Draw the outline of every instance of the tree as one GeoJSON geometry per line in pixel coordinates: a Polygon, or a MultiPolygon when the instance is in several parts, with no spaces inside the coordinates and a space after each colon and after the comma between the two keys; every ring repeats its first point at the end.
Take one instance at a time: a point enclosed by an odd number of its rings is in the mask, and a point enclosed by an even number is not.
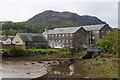
{"type": "Polygon", "coordinates": [[[120,40],[120,30],[118,29],[114,31],[109,33],[108,34],[107,36],[99,40],[96,44],[102,46],[105,50],[105,51],[109,53],[118,54],[120,51],[119,52],[120,48],[120,44],[119,46],[120,40]]]}

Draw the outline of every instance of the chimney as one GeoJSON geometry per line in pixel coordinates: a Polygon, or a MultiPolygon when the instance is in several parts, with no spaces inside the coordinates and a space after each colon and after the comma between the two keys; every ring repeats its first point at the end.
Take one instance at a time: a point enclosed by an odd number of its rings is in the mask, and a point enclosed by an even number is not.
{"type": "Polygon", "coordinates": [[[46,27],[45,30],[46,33],[48,31],[48,27],[46,27]]]}

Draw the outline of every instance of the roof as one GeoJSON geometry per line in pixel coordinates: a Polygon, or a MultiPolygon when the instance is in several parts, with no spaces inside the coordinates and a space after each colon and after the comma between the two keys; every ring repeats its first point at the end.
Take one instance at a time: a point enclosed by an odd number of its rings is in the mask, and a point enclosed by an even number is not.
{"type": "Polygon", "coordinates": [[[34,41],[43,42],[47,41],[43,35],[41,34],[29,33],[17,33],[18,36],[24,41],[34,41]]]}
{"type": "Polygon", "coordinates": [[[0,36],[0,40],[2,41],[6,41],[9,37],[10,40],[13,40],[15,36],[9,36],[3,35],[5,36],[0,36]]]}
{"type": "Polygon", "coordinates": [[[12,40],[13,40],[15,36],[9,36],[9,39],[12,40]]]}
{"type": "Polygon", "coordinates": [[[8,38],[8,36],[0,36],[0,40],[2,41],[6,41],[8,38]]]}
{"type": "Polygon", "coordinates": [[[52,30],[48,30],[42,33],[43,35],[46,34],[54,34],[67,33],[74,33],[82,27],[87,31],[95,30],[99,30],[107,24],[99,24],[97,25],[89,25],[76,27],[70,27],[60,28],[56,28],[52,30]]]}
{"type": "Polygon", "coordinates": [[[48,34],[56,34],[69,33],[74,33],[82,27],[67,27],[65,28],[56,28],[52,30],[48,30],[47,32],[43,32],[44,35],[45,33],[48,34]]]}
{"type": "Polygon", "coordinates": [[[95,30],[99,30],[107,24],[99,24],[97,25],[93,25],[81,26],[82,27],[87,31],[95,30]]]}

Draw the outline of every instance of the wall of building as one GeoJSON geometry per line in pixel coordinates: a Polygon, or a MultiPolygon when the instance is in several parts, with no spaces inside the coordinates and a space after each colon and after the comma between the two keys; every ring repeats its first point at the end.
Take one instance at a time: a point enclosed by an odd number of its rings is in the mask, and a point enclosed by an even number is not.
{"type": "Polygon", "coordinates": [[[82,28],[76,32],[73,36],[73,47],[79,49],[87,48],[89,45],[89,35],[87,31],[82,28]]]}
{"type": "Polygon", "coordinates": [[[65,33],[61,34],[48,34],[48,38],[49,44],[50,46],[56,48],[54,47],[58,48],[56,47],[61,48],[68,47],[72,47],[72,34],[70,33],[63,34],[65,33]]]}
{"type": "Polygon", "coordinates": [[[28,41],[26,42],[25,43],[25,48],[27,49],[31,49],[31,48],[35,49],[42,48],[47,48],[48,47],[48,43],[46,42],[38,42],[28,41]]]}
{"type": "Polygon", "coordinates": [[[8,38],[5,42],[4,44],[12,44],[12,43],[11,39],[8,38]]]}
{"type": "Polygon", "coordinates": [[[101,38],[105,37],[108,33],[112,31],[112,29],[107,25],[105,26],[102,28],[101,27],[100,34],[100,38],[101,38]]]}
{"type": "Polygon", "coordinates": [[[24,45],[24,43],[18,35],[16,35],[13,40],[12,43],[15,44],[20,45],[24,45]]]}

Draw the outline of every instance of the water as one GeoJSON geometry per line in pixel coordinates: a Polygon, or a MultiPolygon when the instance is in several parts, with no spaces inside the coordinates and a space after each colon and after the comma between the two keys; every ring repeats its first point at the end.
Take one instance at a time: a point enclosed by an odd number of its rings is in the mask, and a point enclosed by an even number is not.
{"type": "Polygon", "coordinates": [[[57,66],[52,66],[52,70],[45,75],[39,78],[63,78],[67,76],[69,76],[70,71],[69,66],[63,65],[55,65],[57,66]]]}

